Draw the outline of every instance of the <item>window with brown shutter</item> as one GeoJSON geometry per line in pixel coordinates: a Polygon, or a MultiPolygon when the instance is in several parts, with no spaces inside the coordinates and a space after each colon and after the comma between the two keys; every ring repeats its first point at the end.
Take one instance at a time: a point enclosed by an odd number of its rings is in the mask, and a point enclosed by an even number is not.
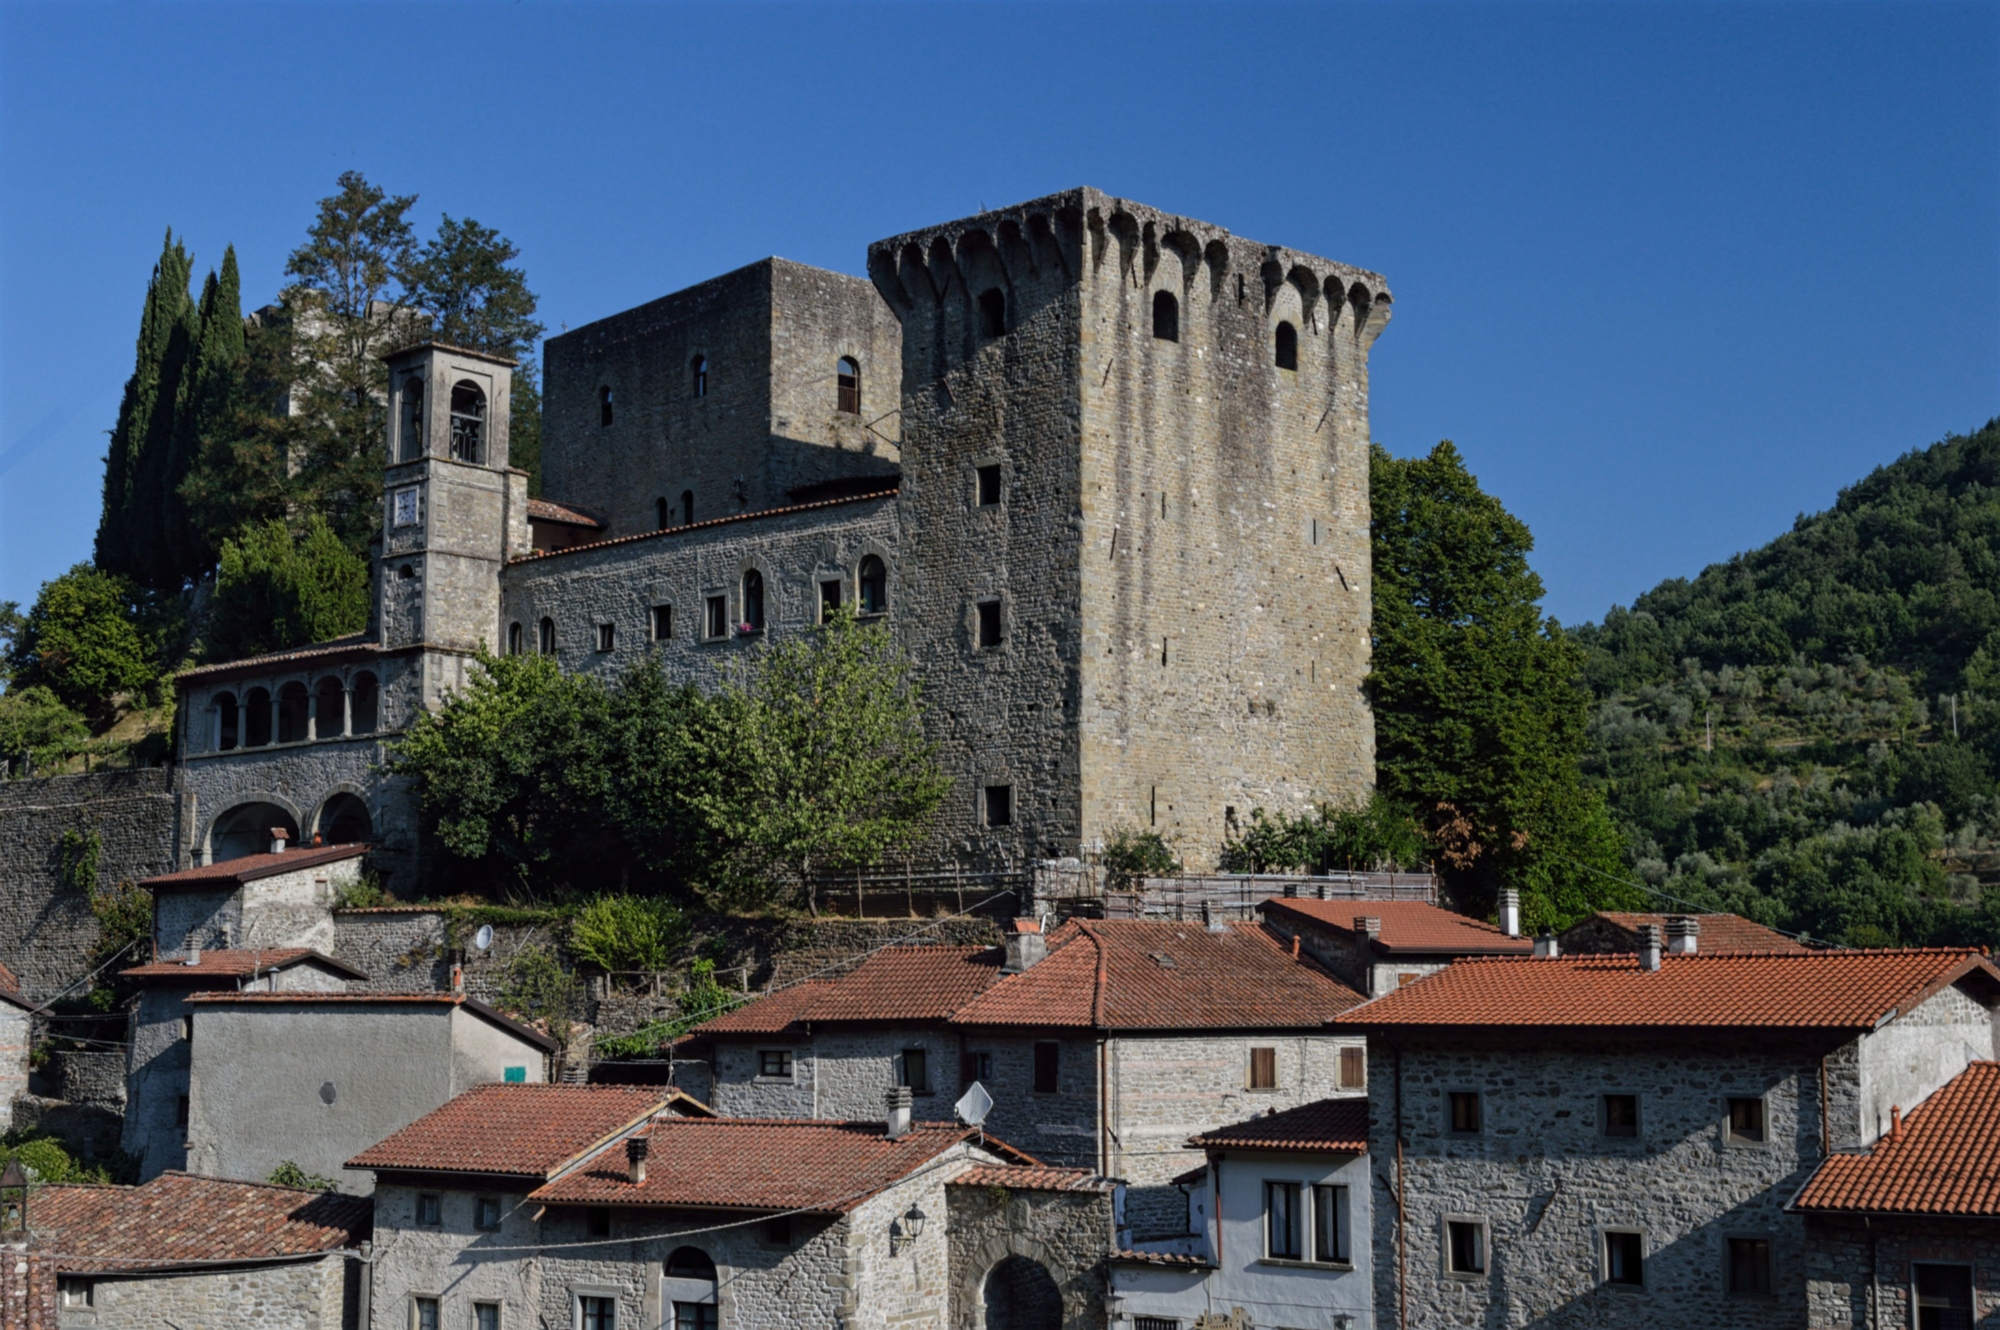
{"type": "Polygon", "coordinates": [[[1277,1074],[1274,1048],[1251,1048],[1250,1053],[1250,1075],[1249,1088],[1255,1090],[1277,1089],[1277,1074]]]}
{"type": "Polygon", "coordinates": [[[1366,1051],[1356,1046],[1340,1049],[1339,1074],[1339,1086],[1344,1089],[1360,1089],[1366,1087],[1366,1051]]]}

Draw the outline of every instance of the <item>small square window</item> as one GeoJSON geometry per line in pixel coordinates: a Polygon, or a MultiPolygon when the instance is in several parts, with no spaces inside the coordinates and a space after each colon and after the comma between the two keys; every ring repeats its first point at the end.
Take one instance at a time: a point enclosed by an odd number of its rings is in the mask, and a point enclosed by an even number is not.
{"type": "Polygon", "coordinates": [[[1763,1143],[1766,1139],[1765,1103],[1761,1097],[1732,1097],[1727,1100],[1728,1109],[1727,1134],[1730,1141],[1746,1143],[1763,1143]]]}
{"type": "Polygon", "coordinates": [[[593,1207],[586,1211],[586,1231],[588,1236],[594,1238],[604,1238],[612,1236],[612,1211],[607,1207],[593,1207]]]}
{"type": "Polygon", "coordinates": [[[1911,1271],[1917,1326],[1922,1330],[1969,1327],[1974,1324],[1975,1307],[1971,1266],[1958,1263],[1912,1262],[1911,1271]]]}
{"type": "Polygon", "coordinates": [[[1484,1223],[1476,1220],[1451,1220],[1446,1223],[1446,1267],[1449,1274],[1460,1276],[1484,1276],[1487,1268],[1486,1235],[1484,1223]]]}
{"type": "Polygon", "coordinates": [[[89,1308],[94,1306],[94,1288],[91,1280],[78,1278],[64,1278],[59,1281],[60,1298],[61,1306],[65,1308],[89,1308]]]}
{"type": "Polygon", "coordinates": [[[1001,468],[999,464],[980,465],[976,470],[976,504],[981,507],[998,505],[1001,500],[1001,468]]]}
{"type": "Polygon", "coordinates": [[[611,623],[598,624],[596,639],[597,643],[596,648],[599,653],[606,653],[613,651],[615,647],[615,624],[611,623]]]}
{"type": "Polygon", "coordinates": [[[1052,1041],[1037,1041],[1033,1047],[1033,1093],[1052,1094],[1059,1092],[1059,1043],[1052,1041]]]}
{"type": "Polygon", "coordinates": [[[651,617],[651,625],[653,641],[666,641],[672,637],[672,606],[668,604],[653,606],[651,617]]]}
{"type": "Polygon", "coordinates": [[[482,1196],[475,1199],[475,1227],[484,1230],[498,1229],[501,1225],[502,1206],[499,1197],[482,1196]]]}
{"type": "Polygon", "coordinates": [[[1366,1089],[1366,1050],[1358,1047],[1347,1047],[1340,1050],[1338,1082],[1341,1089],[1366,1089]]]}
{"type": "Polygon", "coordinates": [[[1639,1133],[1639,1112],[1637,1095],[1628,1094],[1607,1094],[1602,1097],[1602,1126],[1604,1136],[1614,1138],[1636,1138],[1639,1133]]]}
{"type": "Polygon", "coordinates": [[[1001,605],[998,600],[977,602],[977,647],[983,651],[999,647],[1003,642],[1002,628],[1001,605]]]}
{"type": "Polygon", "coordinates": [[[474,1313],[473,1330],[501,1330],[501,1304],[490,1302],[474,1303],[474,1313]]]}
{"type": "Polygon", "coordinates": [[[1012,787],[1008,785],[993,785],[984,788],[985,825],[990,828],[1009,827],[1012,823],[1012,787]]]}
{"type": "Polygon", "coordinates": [[[433,1297],[415,1296],[412,1300],[412,1312],[411,1323],[414,1330],[440,1330],[441,1321],[440,1312],[440,1299],[433,1297]]]}
{"type": "Polygon", "coordinates": [[[1457,1091],[1449,1093],[1449,1129],[1451,1133],[1464,1135],[1479,1134],[1482,1130],[1481,1096],[1476,1092],[1457,1091]]]}
{"type": "Polygon", "coordinates": [[[1761,1297],[1771,1295],[1773,1289],[1770,1239],[1758,1237],[1730,1237],[1728,1241],[1728,1290],[1731,1295],[1761,1297]]]}
{"type": "Polygon", "coordinates": [[[726,598],[723,594],[706,597],[706,612],[705,637],[710,640],[725,639],[729,634],[729,625],[726,598]]]}
{"type": "Polygon", "coordinates": [[[1277,1086],[1276,1049],[1269,1047],[1254,1047],[1250,1049],[1248,1088],[1254,1090],[1275,1090],[1277,1086]]]}
{"type": "Polygon", "coordinates": [[[928,1073],[927,1051],[923,1049],[906,1049],[901,1053],[899,1085],[910,1089],[915,1094],[930,1094],[931,1088],[928,1073]]]}
{"type": "Polygon", "coordinates": [[[767,1078],[791,1079],[793,1075],[793,1055],[790,1049],[765,1049],[759,1051],[759,1076],[767,1078]]]}
{"type": "Polygon", "coordinates": [[[1269,1181],[1264,1183],[1267,1248],[1267,1258],[1298,1260],[1302,1257],[1300,1202],[1301,1198],[1301,1183],[1269,1181]]]}
{"type": "Polygon", "coordinates": [[[415,1224],[422,1226],[441,1226],[441,1195],[434,1193],[420,1193],[415,1199],[415,1224]]]}
{"type": "Polygon", "coordinates": [[[1609,1283],[1630,1286],[1644,1286],[1644,1249],[1643,1234],[1633,1231],[1607,1231],[1604,1235],[1604,1279],[1609,1283]]]}
{"type": "Polygon", "coordinates": [[[836,578],[819,582],[820,596],[820,622],[824,624],[832,621],[842,602],[842,582],[836,578]]]}

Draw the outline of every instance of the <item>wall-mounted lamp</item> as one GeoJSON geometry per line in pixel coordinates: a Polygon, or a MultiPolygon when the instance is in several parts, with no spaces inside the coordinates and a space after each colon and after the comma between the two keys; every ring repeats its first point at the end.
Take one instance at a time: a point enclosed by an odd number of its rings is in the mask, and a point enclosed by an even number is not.
{"type": "Polygon", "coordinates": [[[909,1210],[900,1218],[892,1220],[890,1228],[891,1255],[898,1254],[902,1249],[916,1242],[921,1236],[928,1217],[914,1202],[909,1210]]]}

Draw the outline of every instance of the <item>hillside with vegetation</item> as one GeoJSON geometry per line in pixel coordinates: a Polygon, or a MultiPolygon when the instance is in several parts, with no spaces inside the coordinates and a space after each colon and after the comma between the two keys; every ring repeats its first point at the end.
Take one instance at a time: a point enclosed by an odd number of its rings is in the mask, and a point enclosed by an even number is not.
{"type": "Polygon", "coordinates": [[[1637,877],[1672,897],[1849,945],[1942,942],[2000,943],[2000,480],[2000,418],[1978,430],[1905,455],[1840,493],[1832,509],[1803,517],[1770,544],[1659,587],[1573,633],[1595,701],[1583,763],[1586,778],[1602,792],[1637,877]]]}

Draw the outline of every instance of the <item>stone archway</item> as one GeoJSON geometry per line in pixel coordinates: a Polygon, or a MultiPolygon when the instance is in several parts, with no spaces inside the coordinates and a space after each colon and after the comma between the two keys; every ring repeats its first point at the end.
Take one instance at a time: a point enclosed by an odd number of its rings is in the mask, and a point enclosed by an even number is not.
{"type": "Polygon", "coordinates": [[[299,816],[290,807],[267,799],[237,804],[218,816],[210,826],[206,840],[206,862],[215,863],[270,851],[273,829],[284,828],[290,843],[296,847],[299,837],[299,816]]]}
{"type": "Polygon", "coordinates": [[[1047,1268],[1038,1261],[1024,1255],[1009,1255],[995,1264],[987,1273],[982,1284],[983,1327],[987,1330],[1061,1330],[1064,1319],[1064,1305],[1061,1289],[1047,1268]]]}
{"type": "Polygon", "coordinates": [[[358,794],[346,789],[330,794],[322,804],[315,818],[314,832],[319,842],[325,845],[356,844],[370,842],[373,834],[372,820],[365,802],[358,794]]]}

